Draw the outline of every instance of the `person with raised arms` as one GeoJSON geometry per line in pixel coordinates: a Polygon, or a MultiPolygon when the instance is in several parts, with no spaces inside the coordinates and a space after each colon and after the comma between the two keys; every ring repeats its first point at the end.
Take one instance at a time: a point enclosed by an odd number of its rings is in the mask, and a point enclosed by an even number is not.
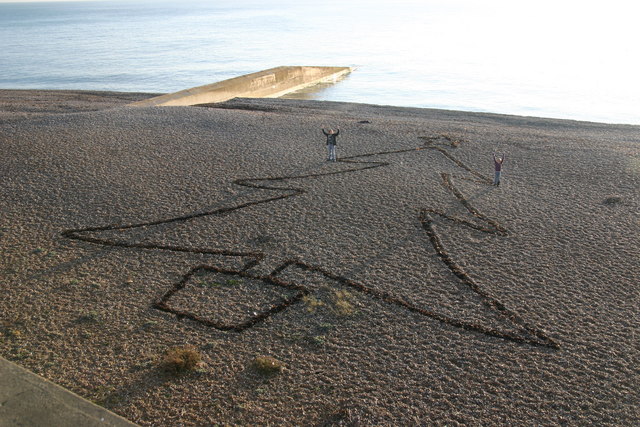
{"type": "Polygon", "coordinates": [[[495,172],[493,185],[498,186],[499,186],[500,182],[502,167],[502,165],[505,159],[505,155],[504,154],[500,156],[496,156],[496,153],[493,154],[495,172]]]}
{"type": "Polygon", "coordinates": [[[335,130],[331,129],[327,132],[323,127],[322,132],[327,138],[327,142],[326,142],[328,150],[328,161],[336,161],[336,139],[339,134],[340,130],[339,129],[335,130]]]}

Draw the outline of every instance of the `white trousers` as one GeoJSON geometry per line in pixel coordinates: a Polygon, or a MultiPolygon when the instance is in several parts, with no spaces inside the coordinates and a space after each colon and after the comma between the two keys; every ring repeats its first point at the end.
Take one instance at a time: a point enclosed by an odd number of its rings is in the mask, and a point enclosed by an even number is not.
{"type": "Polygon", "coordinates": [[[336,146],[333,144],[329,144],[327,145],[328,151],[328,160],[332,161],[336,161],[336,146]]]}

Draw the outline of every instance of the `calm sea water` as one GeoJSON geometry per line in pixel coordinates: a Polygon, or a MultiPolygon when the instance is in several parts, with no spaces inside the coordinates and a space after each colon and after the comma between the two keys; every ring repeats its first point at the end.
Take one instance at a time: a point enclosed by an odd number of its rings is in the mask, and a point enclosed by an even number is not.
{"type": "Polygon", "coordinates": [[[358,66],[357,70],[341,82],[302,95],[313,99],[479,111],[620,123],[640,124],[640,63],[635,45],[640,39],[635,2],[612,0],[607,2],[468,0],[318,0],[116,1],[83,2],[0,3],[0,88],[76,89],[148,92],[172,92],[282,65],[358,66]]]}

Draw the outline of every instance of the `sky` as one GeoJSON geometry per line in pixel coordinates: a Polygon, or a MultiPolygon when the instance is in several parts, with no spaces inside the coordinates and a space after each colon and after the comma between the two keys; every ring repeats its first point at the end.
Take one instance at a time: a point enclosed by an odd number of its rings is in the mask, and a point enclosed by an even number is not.
{"type": "Polygon", "coordinates": [[[0,3],[8,3],[27,2],[49,2],[58,1],[56,2],[65,1],[101,1],[99,0],[0,0],[0,3]]]}

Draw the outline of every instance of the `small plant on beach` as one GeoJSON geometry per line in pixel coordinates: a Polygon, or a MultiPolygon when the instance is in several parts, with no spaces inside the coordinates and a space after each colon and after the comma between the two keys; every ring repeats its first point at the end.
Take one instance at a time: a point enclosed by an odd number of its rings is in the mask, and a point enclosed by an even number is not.
{"type": "Polygon", "coordinates": [[[253,362],[253,366],[257,372],[265,376],[277,374],[283,370],[285,366],[284,363],[270,356],[260,356],[255,358],[253,362]]]}
{"type": "Polygon", "coordinates": [[[328,332],[334,329],[335,329],[335,325],[325,322],[323,322],[317,325],[317,329],[322,332],[328,332]]]}
{"type": "Polygon", "coordinates": [[[12,328],[8,328],[0,327],[0,337],[5,337],[9,339],[16,340],[18,340],[22,338],[22,333],[20,330],[12,328]]]}
{"type": "Polygon", "coordinates": [[[29,358],[32,354],[32,353],[27,350],[23,348],[14,348],[12,353],[11,356],[12,356],[14,360],[18,360],[21,361],[29,358]]]}
{"type": "Polygon", "coordinates": [[[618,196],[608,196],[603,202],[603,204],[608,205],[613,205],[620,204],[622,201],[622,197],[618,196]]]}
{"type": "Polygon", "coordinates": [[[99,386],[94,389],[94,393],[96,397],[92,399],[93,403],[103,407],[107,407],[118,402],[119,399],[113,394],[116,390],[114,386],[99,386]]]}
{"type": "Polygon", "coordinates": [[[314,312],[320,307],[324,306],[326,304],[320,300],[310,295],[305,295],[302,299],[302,300],[305,305],[308,312],[314,312]]]}
{"type": "Polygon", "coordinates": [[[154,320],[146,320],[142,325],[142,329],[146,330],[154,327],[157,326],[158,322],[154,320]]]}
{"type": "Polygon", "coordinates": [[[350,300],[353,300],[353,295],[347,291],[342,290],[334,291],[334,309],[337,314],[341,316],[348,316],[354,314],[355,308],[350,300]]]}
{"type": "Polygon", "coordinates": [[[96,311],[87,311],[81,313],[77,320],[78,323],[100,323],[101,319],[101,318],[100,314],[96,311]]]}
{"type": "Polygon", "coordinates": [[[309,337],[309,341],[314,344],[320,346],[322,346],[326,344],[326,337],[323,335],[314,335],[316,336],[309,337]]]}
{"type": "Polygon", "coordinates": [[[173,347],[167,351],[162,360],[162,366],[166,371],[177,374],[196,370],[202,359],[201,355],[193,346],[182,346],[180,347],[173,347]]]}

